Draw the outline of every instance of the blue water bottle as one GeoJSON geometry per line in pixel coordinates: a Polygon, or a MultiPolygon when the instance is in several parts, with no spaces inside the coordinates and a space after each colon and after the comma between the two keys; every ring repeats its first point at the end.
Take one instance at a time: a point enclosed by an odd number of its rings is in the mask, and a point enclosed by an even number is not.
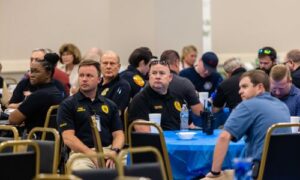
{"type": "Polygon", "coordinates": [[[252,162],[252,158],[235,158],[234,160],[233,158],[233,162],[235,173],[235,180],[251,180],[252,178],[252,167],[253,163],[252,162]]]}

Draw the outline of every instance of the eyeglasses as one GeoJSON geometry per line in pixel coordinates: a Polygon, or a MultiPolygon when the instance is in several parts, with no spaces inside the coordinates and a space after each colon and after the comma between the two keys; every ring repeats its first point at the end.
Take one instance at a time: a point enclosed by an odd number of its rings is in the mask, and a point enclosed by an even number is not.
{"type": "Polygon", "coordinates": [[[162,64],[160,65],[168,66],[169,68],[169,64],[166,60],[162,60],[154,59],[156,60],[151,60],[149,64],[149,67],[153,66],[151,65],[162,64]]]}
{"type": "Polygon", "coordinates": [[[269,55],[273,52],[269,49],[259,49],[258,53],[261,54],[269,55]]]}

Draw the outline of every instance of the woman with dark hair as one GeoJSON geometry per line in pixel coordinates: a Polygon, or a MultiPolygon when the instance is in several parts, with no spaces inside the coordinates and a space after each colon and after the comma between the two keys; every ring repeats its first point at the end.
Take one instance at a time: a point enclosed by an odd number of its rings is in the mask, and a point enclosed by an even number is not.
{"type": "Polygon", "coordinates": [[[30,69],[31,73],[29,78],[31,84],[38,88],[32,93],[21,103],[17,109],[10,113],[9,118],[9,123],[11,124],[18,125],[25,122],[25,127],[28,133],[33,127],[40,127],[44,125],[44,121],[46,117],[47,112],[50,106],[59,104],[63,99],[63,97],[61,93],[54,84],[52,80],[56,63],[59,59],[59,56],[55,53],[49,53],[44,56],[44,61],[36,61],[30,64],[30,69]]]}

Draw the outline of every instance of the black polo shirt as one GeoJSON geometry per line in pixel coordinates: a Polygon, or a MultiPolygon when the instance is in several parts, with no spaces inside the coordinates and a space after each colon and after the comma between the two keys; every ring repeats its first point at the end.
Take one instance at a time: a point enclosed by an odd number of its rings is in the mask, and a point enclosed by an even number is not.
{"type": "Polygon", "coordinates": [[[221,83],[217,89],[216,95],[214,99],[213,100],[213,104],[215,107],[222,108],[226,103],[226,107],[229,107],[230,109],[231,110],[237,106],[242,100],[239,94],[239,85],[240,77],[245,71],[246,73],[246,69],[242,68],[238,68],[233,72],[231,77],[225,80],[221,83]]]}
{"type": "Polygon", "coordinates": [[[146,77],[135,68],[137,67],[133,67],[132,65],[129,65],[127,69],[119,74],[122,79],[124,79],[130,84],[131,88],[131,97],[134,97],[137,93],[141,91],[141,89],[145,86],[146,82],[146,77]]]}
{"type": "Polygon", "coordinates": [[[163,130],[180,130],[180,113],[183,102],[183,99],[176,95],[169,92],[165,95],[161,95],[154,91],[150,86],[146,86],[143,90],[134,97],[129,106],[128,119],[130,123],[133,121],[138,119],[149,120],[148,113],[161,113],[161,126],[163,130]]]}
{"type": "Polygon", "coordinates": [[[92,115],[98,115],[100,118],[101,130],[100,134],[102,143],[103,146],[107,146],[112,144],[113,139],[112,132],[123,129],[121,120],[119,116],[118,109],[114,102],[104,97],[97,95],[94,101],[91,101],[91,99],[86,97],[79,91],[79,92],[69,97],[62,102],[58,110],[58,114],[57,119],[60,131],[61,132],[68,130],[75,130],[76,137],[80,139],[86,146],[90,147],[94,147],[93,137],[92,134],[91,127],[89,122],[92,115]]]}
{"type": "Polygon", "coordinates": [[[63,99],[63,97],[60,92],[54,84],[55,83],[50,83],[42,85],[36,86],[36,90],[23,101],[18,108],[19,111],[26,116],[25,122],[25,126],[28,131],[28,132],[34,127],[43,127],[47,112],[51,105],[58,105],[63,99]]]}
{"type": "Polygon", "coordinates": [[[108,83],[104,85],[103,84],[102,85],[103,81],[98,85],[98,91],[100,94],[100,95],[105,97],[113,101],[117,105],[119,110],[121,110],[122,113],[128,105],[129,104],[130,96],[130,92],[131,88],[129,84],[126,80],[122,79],[121,80],[118,74],[113,80],[108,83]]]}

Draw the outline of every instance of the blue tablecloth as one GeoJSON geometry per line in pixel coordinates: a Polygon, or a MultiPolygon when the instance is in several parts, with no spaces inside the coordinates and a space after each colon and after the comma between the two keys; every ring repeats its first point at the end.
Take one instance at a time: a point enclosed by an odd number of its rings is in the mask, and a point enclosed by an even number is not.
{"type": "MultiPolygon", "coordinates": [[[[213,135],[208,136],[201,131],[194,131],[197,133],[192,140],[183,140],[179,139],[175,132],[179,131],[165,131],[164,134],[166,143],[171,165],[173,175],[174,179],[191,179],[208,173],[211,168],[213,156],[214,149],[218,136],[221,132],[221,130],[215,130],[213,135]]],[[[223,169],[227,169],[232,168],[232,161],[235,157],[239,157],[241,153],[244,146],[244,141],[242,140],[236,143],[231,143],[223,164],[223,169]]]]}

